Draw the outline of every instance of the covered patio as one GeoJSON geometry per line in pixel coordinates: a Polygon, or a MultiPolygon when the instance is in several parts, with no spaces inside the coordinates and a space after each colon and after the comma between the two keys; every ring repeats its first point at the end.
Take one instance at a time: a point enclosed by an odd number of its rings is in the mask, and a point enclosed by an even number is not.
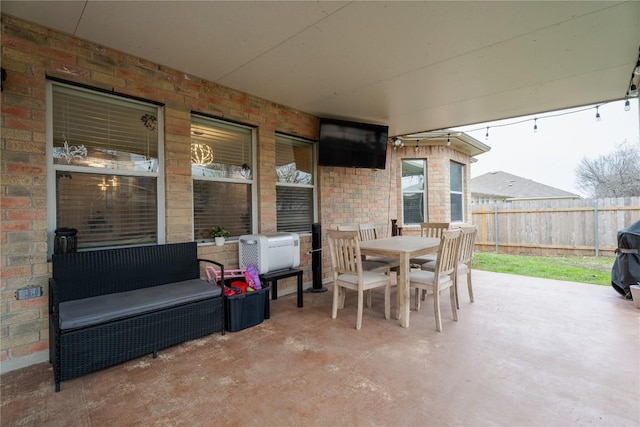
{"type": "Polygon", "coordinates": [[[355,331],[355,298],[348,294],[346,305],[335,321],[330,318],[332,292],[305,294],[305,308],[297,309],[293,293],[272,302],[270,320],[240,332],[211,336],[162,350],[155,361],[149,356],[64,382],[60,393],[53,392],[53,376],[49,363],[41,363],[2,375],[2,425],[130,426],[137,425],[474,425],[552,426],[567,425],[629,426],[640,424],[640,311],[608,287],[474,271],[474,304],[469,303],[465,289],[461,289],[461,307],[457,324],[452,321],[447,302],[443,302],[443,333],[436,333],[430,300],[411,316],[411,328],[401,328],[397,320],[384,320],[382,290],[374,295],[372,309],[365,309],[362,330],[355,331]]]}

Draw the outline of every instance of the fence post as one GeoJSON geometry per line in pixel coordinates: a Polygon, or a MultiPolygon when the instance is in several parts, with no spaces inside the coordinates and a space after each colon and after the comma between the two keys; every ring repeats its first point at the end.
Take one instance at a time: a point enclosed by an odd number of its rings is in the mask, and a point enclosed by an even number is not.
{"type": "Polygon", "coordinates": [[[499,240],[498,219],[498,205],[496,202],[494,205],[494,218],[495,248],[495,252],[499,254],[499,240]]]}
{"type": "Polygon", "coordinates": [[[598,216],[599,218],[598,211],[598,200],[594,198],[594,236],[595,256],[598,257],[599,255],[599,225],[598,216]]]}

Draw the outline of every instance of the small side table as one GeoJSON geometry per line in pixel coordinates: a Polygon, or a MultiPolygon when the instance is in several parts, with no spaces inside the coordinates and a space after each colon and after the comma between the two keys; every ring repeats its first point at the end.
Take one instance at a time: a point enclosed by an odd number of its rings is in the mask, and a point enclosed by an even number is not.
{"type": "Polygon", "coordinates": [[[297,277],[297,308],[303,308],[303,270],[291,268],[292,269],[280,270],[259,275],[261,282],[266,284],[264,286],[270,286],[271,290],[271,300],[277,300],[277,280],[283,279],[295,276],[297,277]]]}

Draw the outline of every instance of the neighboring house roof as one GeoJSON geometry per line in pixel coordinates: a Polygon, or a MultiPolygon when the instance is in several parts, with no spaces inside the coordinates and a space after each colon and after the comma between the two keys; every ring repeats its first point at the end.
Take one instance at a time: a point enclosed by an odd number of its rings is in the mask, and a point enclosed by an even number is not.
{"type": "Polygon", "coordinates": [[[487,173],[471,179],[470,182],[471,193],[475,196],[479,195],[492,196],[498,198],[581,198],[579,195],[553,187],[528,179],[501,171],[487,173]]]}

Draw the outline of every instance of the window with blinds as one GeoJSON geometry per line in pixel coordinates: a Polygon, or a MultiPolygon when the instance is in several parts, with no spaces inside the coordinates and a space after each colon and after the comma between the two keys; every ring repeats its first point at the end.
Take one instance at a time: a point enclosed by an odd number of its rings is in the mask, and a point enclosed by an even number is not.
{"type": "Polygon", "coordinates": [[[464,222],[464,207],[463,203],[464,199],[463,194],[464,170],[464,165],[453,161],[450,161],[450,192],[451,214],[451,222],[464,222]]]}
{"type": "Polygon", "coordinates": [[[164,239],[159,237],[159,202],[158,193],[159,157],[158,106],[57,83],[50,82],[50,109],[51,179],[55,181],[55,195],[49,197],[55,209],[48,215],[52,238],[54,229],[67,227],[77,229],[77,244],[79,250],[131,245],[163,243],[164,239]]]}
{"type": "Polygon", "coordinates": [[[314,220],[314,194],[315,190],[314,169],[314,147],[311,141],[280,134],[276,134],[276,173],[277,177],[276,190],[277,222],[277,230],[283,232],[311,232],[311,227],[314,220]]]}
{"type": "Polygon", "coordinates": [[[426,160],[402,160],[402,177],[401,181],[402,189],[403,213],[403,225],[416,225],[425,222],[426,202],[426,181],[425,176],[426,160]]]}
{"type": "Polygon", "coordinates": [[[211,228],[218,226],[226,228],[232,237],[253,233],[254,179],[253,173],[254,157],[254,130],[249,127],[205,117],[193,115],[191,126],[191,160],[193,184],[193,201],[194,235],[196,239],[208,238],[211,228]]]}

